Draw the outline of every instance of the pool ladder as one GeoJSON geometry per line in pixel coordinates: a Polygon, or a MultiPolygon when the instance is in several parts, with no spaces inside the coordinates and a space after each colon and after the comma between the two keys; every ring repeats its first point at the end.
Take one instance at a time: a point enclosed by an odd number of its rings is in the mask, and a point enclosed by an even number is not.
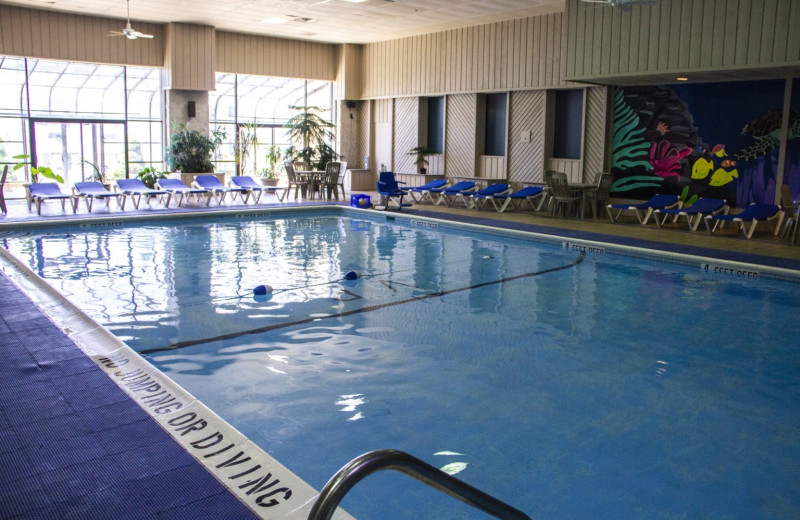
{"type": "Polygon", "coordinates": [[[410,476],[427,485],[497,518],[508,520],[530,520],[529,516],[492,496],[406,453],[396,450],[376,450],[364,454],[350,461],[331,478],[320,493],[309,514],[308,520],[330,520],[339,503],[356,484],[371,474],[381,470],[390,469],[396,470],[410,476]]]}

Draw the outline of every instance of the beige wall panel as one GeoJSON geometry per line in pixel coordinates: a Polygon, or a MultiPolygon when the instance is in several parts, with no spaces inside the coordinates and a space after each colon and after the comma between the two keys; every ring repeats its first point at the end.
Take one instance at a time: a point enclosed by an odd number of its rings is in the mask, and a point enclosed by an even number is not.
{"type": "Polygon", "coordinates": [[[597,81],[607,77],[679,72],[684,73],[738,69],[796,66],[800,65],[800,31],[796,30],[800,19],[800,0],[661,0],[651,5],[640,5],[627,10],[595,5],[577,0],[566,0],[564,51],[565,79],[597,81]]]}
{"type": "Polygon", "coordinates": [[[604,171],[604,161],[606,146],[606,132],[608,117],[608,87],[593,87],[586,89],[585,105],[584,146],[583,156],[584,164],[584,172],[583,177],[585,182],[596,182],[600,172],[604,171]]]}
{"type": "Polygon", "coordinates": [[[357,157],[348,157],[347,159],[349,168],[375,168],[368,162],[365,166],[365,159],[369,159],[372,154],[371,149],[371,123],[372,113],[371,108],[373,103],[369,101],[357,103],[358,115],[359,119],[358,124],[358,150],[360,155],[357,157]]]}
{"type": "Polygon", "coordinates": [[[334,86],[334,95],[335,99],[343,99],[354,100],[360,98],[361,83],[360,72],[360,62],[362,58],[362,46],[349,44],[344,44],[337,47],[337,65],[336,80],[334,86]]]}
{"type": "Polygon", "coordinates": [[[446,154],[447,158],[446,175],[450,177],[455,176],[475,176],[476,152],[476,116],[477,96],[468,94],[448,95],[446,106],[446,154]]]}
{"type": "Polygon", "coordinates": [[[418,140],[419,108],[419,98],[413,97],[397,98],[394,107],[395,112],[394,123],[394,154],[393,165],[394,171],[404,173],[415,173],[417,169],[414,161],[415,157],[408,155],[408,151],[419,145],[418,140]]]}
{"type": "Polygon", "coordinates": [[[133,25],[139,31],[154,35],[153,39],[130,40],[124,37],[108,37],[109,30],[120,31],[125,25],[125,20],[120,20],[70,14],[4,5],[0,5],[0,54],[25,57],[153,67],[161,67],[164,63],[165,30],[163,25],[134,21],[133,25]]]}
{"type": "Polygon", "coordinates": [[[167,25],[166,36],[165,71],[165,84],[167,88],[182,90],[213,90],[215,86],[215,67],[216,63],[215,32],[214,27],[187,24],[171,23],[167,25]]]}
{"type": "Polygon", "coordinates": [[[416,96],[479,91],[500,91],[563,85],[561,43],[563,14],[552,14],[435,33],[365,45],[363,53],[363,98],[377,98],[395,96],[416,96]]]}
{"type": "Polygon", "coordinates": [[[276,38],[227,32],[216,31],[216,50],[217,68],[219,72],[311,79],[335,82],[340,65],[337,52],[337,45],[276,38]]]}
{"type": "Polygon", "coordinates": [[[545,90],[531,90],[527,91],[513,92],[510,99],[509,118],[508,179],[515,182],[542,182],[544,167],[545,133],[545,90]]]}
{"type": "Polygon", "coordinates": [[[506,179],[506,156],[493,156],[483,155],[479,157],[479,170],[476,176],[488,179],[495,179],[502,180],[506,179]]]}
{"type": "Polygon", "coordinates": [[[568,181],[576,183],[582,182],[582,161],[579,159],[566,159],[552,158],[547,161],[547,170],[553,170],[567,174],[568,181]]]}

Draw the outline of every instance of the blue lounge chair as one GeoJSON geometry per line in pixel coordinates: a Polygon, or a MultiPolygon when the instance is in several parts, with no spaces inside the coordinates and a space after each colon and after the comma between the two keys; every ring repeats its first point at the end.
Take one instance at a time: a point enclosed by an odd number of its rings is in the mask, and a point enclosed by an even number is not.
{"type": "Polygon", "coordinates": [[[508,194],[512,191],[509,185],[504,183],[495,183],[475,192],[469,192],[465,195],[459,194],[458,197],[464,197],[464,201],[468,208],[483,209],[486,205],[488,200],[495,195],[508,194]]]}
{"type": "Polygon", "coordinates": [[[391,209],[390,204],[394,199],[395,205],[395,209],[400,210],[404,207],[410,207],[411,203],[403,203],[403,198],[406,192],[400,188],[393,172],[380,172],[376,187],[379,194],[382,200],[385,200],[385,209],[387,210],[391,209]]]}
{"type": "MultiPolygon", "coordinates": [[[[476,183],[471,181],[460,181],[453,185],[444,189],[438,193],[438,197],[434,204],[439,205],[443,202],[450,208],[460,194],[463,198],[463,196],[472,192],[477,191],[476,183]]],[[[432,194],[437,193],[438,192],[432,189],[432,194]]]]}
{"type": "Polygon", "coordinates": [[[206,206],[210,206],[210,201],[213,194],[211,191],[200,188],[192,188],[184,184],[182,180],[173,178],[164,178],[156,180],[156,186],[167,194],[167,199],[166,206],[169,207],[170,200],[174,196],[178,203],[178,207],[180,207],[184,199],[194,195],[199,199],[201,195],[205,195],[206,199],[206,206]]]}
{"type": "Polygon", "coordinates": [[[648,201],[638,204],[611,204],[607,205],[606,209],[611,221],[615,223],[624,211],[633,211],[641,224],[645,226],[649,219],[652,215],[655,209],[662,209],[671,208],[679,205],[679,197],[675,195],[657,194],[648,201]],[[611,211],[615,209],[618,210],[615,216],[611,211]]]}
{"type": "Polygon", "coordinates": [[[426,200],[434,201],[431,195],[432,190],[443,188],[449,182],[445,179],[435,179],[420,186],[412,187],[400,187],[400,189],[406,192],[416,202],[423,202],[426,200]],[[415,194],[419,194],[420,196],[419,200],[417,199],[415,194]]]}
{"type": "Polygon", "coordinates": [[[258,204],[263,193],[270,193],[276,195],[281,203],[286,193],[286,188],[275,186],[265,186],[258,183],[250,176],[234,176],[231,178],[231,182],[235,187],[247,189],[250,195],[253,195],[254,200],[254,204],[258,204]]]}
{"type": "Polygon", "coordinates": [[[662,226],[671,215],[676,222],[681,216],[686,218],[687,223],[691,231],[695,232],[704,216],[721,212],[727,213],[729,209],[724,199],[706,198],[700,198],[690,206],[681,208],[674,208],[670,209],[664,208],[654,209],[654,218],[658,227],[662,226]],[[662,214],[664,218],[658,220],[662,214]]]}
{"type": "Polygon", "coordinates": [[[780,228],[785,214],[784,210],[775,204],[752,204],[739,213],[735,214],[725,214],[707,215],[704,219],[708,231],[711,235],[719,227],[723,227],[725,222],[734,222],[738,224],[745,237],[750,240],[758,222],[772,219],[776,217],[778,220],[773,231],[776,235],[780,228]],[[749,229],[746,224],[750,223],[749,229]],[[710,223],[714,221],[713,227],[710,223]]]}
{"type": "MultiPolygon", "coordinates": [[[[167,194],[165,191],[149,188],[139,179],[117,179],[117,185],[124,195],[130,196],[134,203],[135,208],[138,209],[142,196],[149,203],[150,197],[157,197],[160,201],[163,196],[167,194]]],[[[123,198],[122,203],[122,208],[124,211],[126,198],[123,198]]],[[[166,206],[168,206],[169,200],[167,200],[166,206]]]]}
{"type": "Polygon", "coordinates": [[[223,203],[228,192],[232,194],[232,202],[238,194],[245,205],[247,203],[250,193],[249,189],[236,187],[226,187],[215,175],[197,175],[194,180],[193,185],[197,188],[208,190],[218,198],[218,204],[223,203]]]}
{"type": "Polygon", "coordinates": [[[528,186],[510,194],[504,193],[492,195],[489,199],[498,212],[504,212],[510,204],[517,210],[521,209],[522,205],[527,202],[533,211],[539,211],[543,205],[546,199],[546,193],[543,187],[539,186],[528,186]],[[538,199],[538,203],[534,202],[538,199]]]}
{"type": "MultiPolygon", "coordinates": [[[[73,188],[73,192],[77,197],[85,200],[87,211],[92,212],[93,204],[94,199],[105,200],[108,209],[112,198],[116,200],[118,207],[123,208],[124,202],[120,201],[120,197],[124,198],[127,196],[123,193],[115,193],[108,190],[102,183],[94,181],[88,182],[76,182],[73,188]]],[[[74,201],[77,207],[78,200],[74,201]]]]}
{"type": "Polygon", "coordinates": [[[41,204],[46,200],[61,200],[62,204],[62,212],[66,209],[65,205],[68,200],[72,203],[73,214],[76,212],[77,200],[73,195],[62,193],[57,183],[33,183],[28,186],[30,197],[27,205],[30,212],[32,202],[35,203],[37,208],[37,214],[41,216],[41,204]]]}

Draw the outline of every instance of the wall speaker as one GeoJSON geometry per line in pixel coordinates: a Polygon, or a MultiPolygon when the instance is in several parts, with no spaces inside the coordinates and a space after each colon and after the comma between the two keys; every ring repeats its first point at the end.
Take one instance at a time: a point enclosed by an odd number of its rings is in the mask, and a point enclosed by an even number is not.
{"type": "Polygon", "coordinates": [[[345,105],[348,109],[352,109],[356,107],[356,102],[351,100],[345,100],[345,105]]]}
{"type": "Polygon", "coordinates": [[[196,115],[196,108],[195,101],[189,101],[187,107],[188,117],[193,119],[196,115]]]}

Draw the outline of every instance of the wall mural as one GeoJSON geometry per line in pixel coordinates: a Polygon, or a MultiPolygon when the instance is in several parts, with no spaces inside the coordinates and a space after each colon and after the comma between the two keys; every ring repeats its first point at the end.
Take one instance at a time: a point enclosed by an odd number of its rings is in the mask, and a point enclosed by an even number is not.
{"type": "MultiPolygon", "coordinates": [[[[682,201],[691,202],[699,197],[725,198],[731,206],[742,207],[755,202],[772,202],[775,195],[785,81],[781,80],[617,88],[615,95],[612,162],[611,169],[616,179],[612,189],[613,196],[636,199],[646,199],[657,193],[680,194],[682,201]]],[[[800,111],[794,105],[800,105],[800,85],[795,85],[790,120],[790,135],[784,179],[796,197],[800,189],[800,111]]]]}

